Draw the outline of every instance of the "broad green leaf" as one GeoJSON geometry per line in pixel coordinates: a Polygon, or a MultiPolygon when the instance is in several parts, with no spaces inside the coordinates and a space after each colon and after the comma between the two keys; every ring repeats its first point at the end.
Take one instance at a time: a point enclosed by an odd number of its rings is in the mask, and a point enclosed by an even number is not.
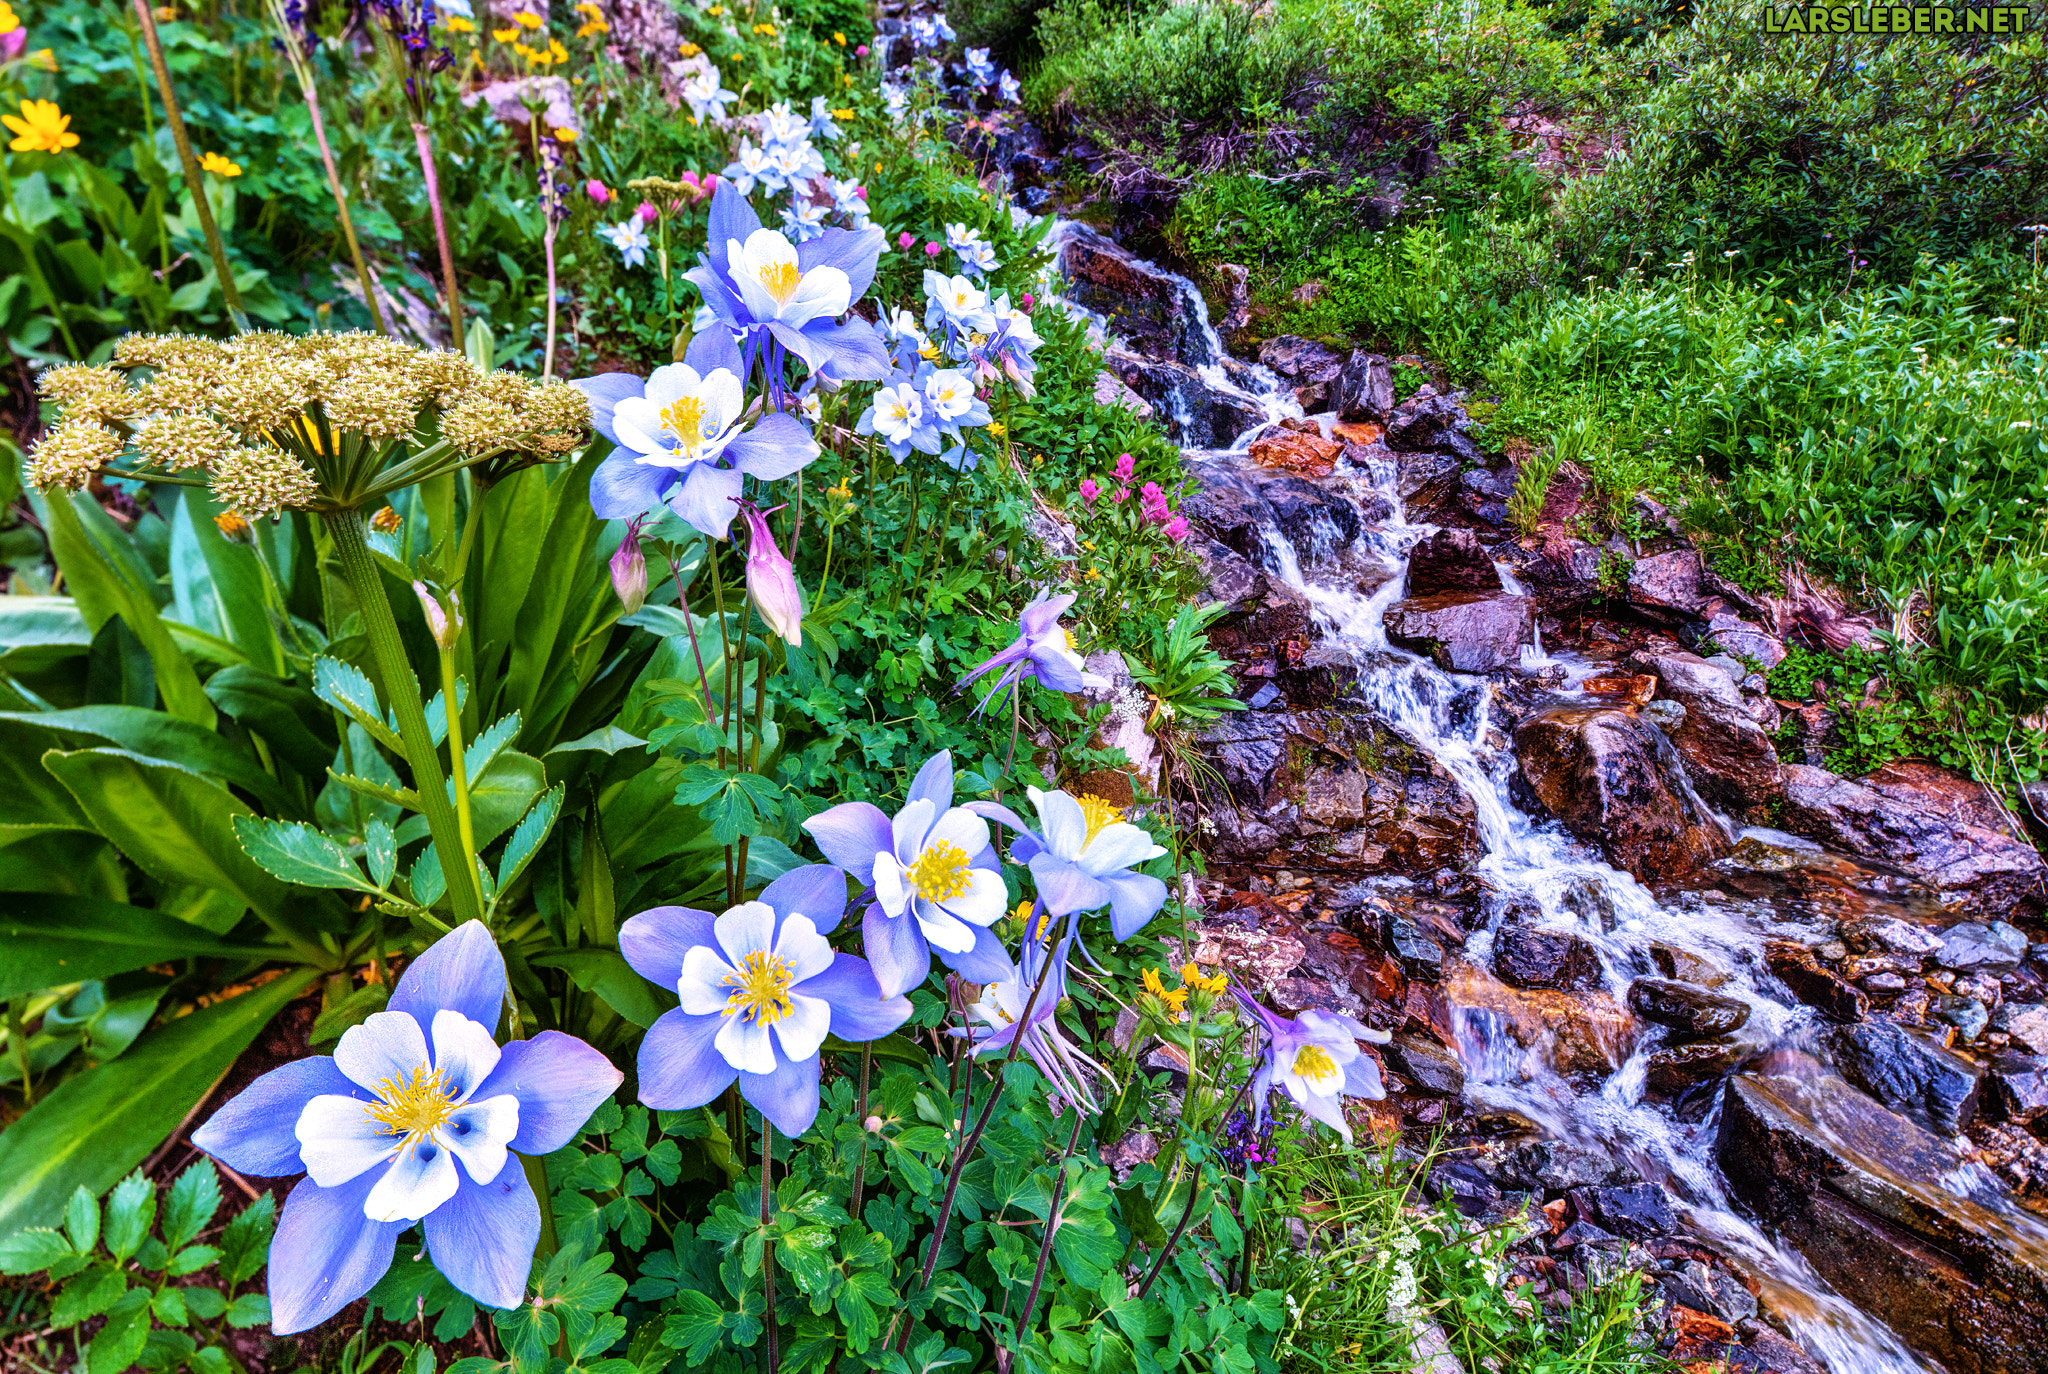
{"type": "Polygon", "coordinates": [[[276,957],[275,949],[225,943],[202,929],[157,911],[89,897],[51,894],[0,892],[0,945],[7,953],[0,961],[0,998],[128,972],[180,957],[208,957],[262,959],[276,957]]]}
{"type": "Polygon", "coordinates": [[[0,671],[18,674],[31,674],[88,652],[94,633],[73,597],[9,597],[0,597],[0,671]]]}
{"type": "Polygon", "coordinates": [[[246,1207],[224,1228],[220,1240],[222,1256],[219,1262],[220,1273],[230,1284],[239,1284],[254,1276],[264,1265],[275,1226],[276,1203],[273,1194],[263,1193],[246,1207]]]}
{"type": "Polygon", "coordinates": [[[599,947],[561,950],[533,956],[530,962],[537,966],[563,969],[579,988],[596,996],[625,1019],[644,1028],[671,1008],[673,1003],[656,994],[655,988],[630,967],[616,950],[599,947]]]}
{"type": "Polygon", "coordinates": [[[155,710],[119,705],[97,705],[44,713],[0,713],[0,721],[42,729],[68,738],[53,737],[45,747],[74,748],[91,743],[104,743],[153,759],[179,765],[243,789],[274,809],[290,809],[290,797],[256,760],[211,728],[155,710]]]}
{"type": "Polygon", "coordinates": [[[377,887],[366,880],[357,864],[340,845],[311,826],[244,816],[233,817],[233,829],[245,852],[269,874],[287,883],[316,888],[348,888],[365,892],[377,892],[377,887]]]}
{"type": "MultiPolygon", "coordinates": [[[[48,831],[73,830],[90,831],[91,822],[70,792],[42,767],[41,756],[54,742],[49,732],[22,721],[22,713],[0,713],[0,792],[9,802],[0,815],[0,844],[48,831]]],[[[0,596],[0,606],[8,599],[0,596]]]]}
{"type": "Polygon", "coordinates": [[[206,680],[205,691],[219,709],[267,741],[275,753],[294,770],[310,778],[319,778],[334,757],[338,743],[332,715],[311,692],[246,665],[224,667],[206,680]]]}
{"type": "Polygon", "coordinates": [[[36,1227],[19,1231],[0,1240],[0,1274],[18,1276],[36,1273],[49,1269],[73,1253],[74,1248],[62,1233],[46,1227],[36,1227]]]}
{"type": "Polygon", "coordinates": [[[608,725],[578,738],[555,746],[548,751],[548,755],[582,751],[596,751],[610,756],[624,750],[637,750],[646,748],[646,741],[630,734],[613,725],[608,725]]]}
{"type": "MultiPolygon", "coordinates": [[[[545,772],[539,760],[513,750],[500,754],[469,792],[476,847],[481,851],[524,817],[546,789],[545,772]]],[[[399,845],[409,844],[429,834],[425,816],[412,816],[395,830],[399,845]]],[[[452,778],[447,782],[447,795],[453,804],[452,778]]]]}
{"type": "Polygon", "coordinates": [[[269,874],[244,853],[234,833],[233,818],[250,814],[249,808],[216,783],[180,767],[158,763],[123,750],[95,749],[66,753],[54,751],[44,756],[44,765],[68,787],[100,831],[142,869],[160,881],[224,889],[271,919],[280,919],[291,899],[290,889],[269,874]]]}
{"type": "Polygon", "coordinates": [[[151,1329],[147,1291],[139,1288],[130,1290],[111,1310],[105,1324],[87,1346],[84,1374],[119,1374],[134,1364],[141,1354],[151,1329]]]}
{"type": "MultiPolygon", "coordinates": [[[[174,554],[185,541],[198,559],[197,569],[186,563],[186,573],[196,582],[202,577],[217,606],[218,631],[246,654],[251,666],[281,676],[287,668],[273,623],[268,585],[254,547],[225,539],[212,518],[224,508],[193,489],[185,489],[174,517],[174,554]],[[180,525],[187,541],[179,540],[180,525]]],[[[174,575],[179,562],[174,558],[174,575]]]]}
{"type": "Polygon", "coordinates": [[[98,1194],[144,1160],[282,1007],[315,981],[318,971],[300,968],[254,990],[176,1019],[147,1035],[119,1059],[67,1079],[0,1134],[0,1234],[61,1221],[70,1194],[81,1185],[98,1194]]]}

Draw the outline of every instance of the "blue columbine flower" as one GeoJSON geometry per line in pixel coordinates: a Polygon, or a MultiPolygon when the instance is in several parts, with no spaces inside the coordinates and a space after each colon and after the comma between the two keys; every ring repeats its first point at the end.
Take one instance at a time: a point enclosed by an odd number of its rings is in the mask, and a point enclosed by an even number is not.
{"type": "Polygon", "coordinates": [[[589,494],[595,514],[607,519],[635,517],[663,498],[681,519],[712,538],[725,539],[743,488],[743,475],[771,481],[794,474],[817,456],[820,450],[800,421],[779,410],[745,428],[744,364],[728,329],[715,326],[693,337],[684,363],[659,367],[645,380],[626,373],[608,373],[571,382],[590,398],[593,426],[617,446],[592,477],[589,494]]]}
{"type": "Polygon", "coordinates": [[[985,820],[967,807],[953,806],[953,770],[948,750],[929,758],[912,781],[904,806],[893,819],[868,802],[841,803],[802,823],[826,857],[874,890],[876,900],[864,914],[864,947],[884,991],[894,996],[922,983],[929,974],[932,948],[954,969],[982,982],[1000,976],[1009,963],[991,927],[1006,911],[1007,894],[985,820]]]}
{"type": "Polygon", "coordinates": [[[1018,964],[1007,966],[1000,975],[986,980],[966,1010],[969,1026],[948,1033],[969,1038],[974,1056],[1008,1052],[1015,1042],[1063,1098],[1090,1112],[1097,1110],[1090,1088],[1089,1070],[1106,1079],[1112,1075],[1066,1040],[1055,1015],[1065,992],[1065,944],[1049,953],[1043,940],[1026,938],[1018,964]]]}
{"type": "Polygon", "coordinates": [[[970,82],[979,90],[985,89],[996,80],[996,70],[990,58],[989,48],[983,47],[977,48],[971,47],[965,50],[965,72],[970,82]]]}
{"type": "Polygon", "coordinates": [[[813,97],[810,110],[809,127],[810,136],[836,142],[841,136],[841,132],[824,96],[813,97]]]}
{"type": "Polygon", "coordinates": [[[242,1173],[268,1177],[307,1173],[288,1196],[270,1252],[268,1290],[276,1335],[311,1329],[366,1293],[389,1268],[399,1234],[419,1222],[433,1263],[458,1290],[488,1307],[513,1308],[523,1301],[541,1217],[523,1167],[509,1154],[544,1155],[564,1147],[623,1077],[597,1050],[554,1030],[500,1047],[492,1040],[508,987],[503,959],[486,927],[472,920],[431,946],[408,967],[383,1010],[343,1034],[334,1055],[307,1058],[266,1073],[212,1116],[192,1137],[194,1145],[242,1173]]]}
{"type": "Polygon", "coordinates": [[[1233,985],[1237,1000],[1265,1032],[1267,1042],[1263,1058],[1249,1088],[1255,1126],[1265,1120],[1267,1099],[1272,1088],[1279,1085],[1305,1114],[1337,1129],[1348,1144],[1353,1135],[1342,1114],[1341,1095],[1376,1100],[1386,1097],[1376,1060],[1358,1049],[1357,1041],[1388,1043],[1389,1033],[1372,1030],[1349,1016],[1313,1009],[1304,1011],[1298,1019],[1283,1018],[1261,1006],[1233,985]]]}
{"type": "Polygon", "coordinates": [[[1108,686],[1104,678],[1084,672],[1083,659],[1072,649],[1072,639],[1058,618],[1076,599],[1072,592],[1055,597],[1041,591],[1019,616],[1019,638],[978,665],[956,681],[956,692],[999,666],[1003,671],[994,688],[977,708],[977,713],[1002,696],[1005,689],[1018,687],[1024,678],[1032,677],[1056,691],[1071,692],[1093,685],[1108,686]]]}
{"type": "Polygon", "coordinates": [[[681,1005],[657,1019],[647,1032],[638,1056],[641,1101],[656,1109],[677,1110],[703,1106],[737,1081],[743,1097],[792,1139],[809,1128],[819,1111],[820,1049],[828,1033],[843,1041],[862,1042],[890,1034],[913,1014],[908,998],[885,996],[866,960],[834,952],[822,935],[839,921],[846,901],[845,875],[827,864],[796,869],[770,884],[758,898],[717,915],[685,907],[658,907],[633,916],[620,927],[620,950],[630,965],[649,980],[677,992],[681,1005]]]}
{"type": "Polygon", "coordinates": [[[1110,907],[1113,938],[1127,941],[1157,913],[1168,896],[1164,882],[1135,871],[1136,866],[1166,854],[1144,829],[1121,820],[1118,809],[1096,797],[1077,798],[1066,792],[1026,788],[1042,827],[1034,832],[1000,803],[976,802],[969,805],[978,814],[1011,826],[1019,834],[1011,848],[1011,858],[1030,867],[1043,910],[1055,921],[1110,907]]]}
{"type": "Polygon", "coordinates": [[[920,388],[913,380],[898,378],[878,388],[869,405],[855,424],[855,432],[860,435],[874,434],[882,438],[890,455],[899,464],[905,461],[913,449],[933,454],[941,453],[942,441],[937,425],[933,423],[920,388]]]}
{"type": "Polygon", "coordinates": [[[975,333],[986,334],[995,328],[995,320],[989,308],[987,293],[964,275],[948,276],[927,268],[922,278],[928,304],[925,319],[926,331],[943,338],[948,352],[958,359],[965,356],[967,343],[975,333]]]}
{"type": "Polygon", "coordinates": [[[1006,291],[996,297],[987,307],[994,326],[976,343],[970,340],[967,361],[978,383],[989,383],[1006,377],[1026,400],[1034,396],[1035,350],[1042,342],[1026,313],[1013,309],[1006,291]]]}
{"type": "Polygon", "coordinates": [[[742,337],[747,362],[764,361],[772,395],[780,391],[783,353],[793,354],[813,370],[840,381],[881,380],[891,371],[887,352],[867,322],[857,317],[838,321],[871,285],[884,242],[879,230],[831,230],[798,247],[781,234],[764,228],[745,196],[723,177],[713,195],[705,258],[687,274],[716,316],[742,337]]]}

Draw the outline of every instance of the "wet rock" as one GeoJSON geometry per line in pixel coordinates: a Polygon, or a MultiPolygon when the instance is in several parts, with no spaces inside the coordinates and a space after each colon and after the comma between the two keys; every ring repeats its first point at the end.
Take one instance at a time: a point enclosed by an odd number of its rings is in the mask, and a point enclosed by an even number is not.
{"type": "Polygon", "coordinates": [[[1660,699],[1643,704],[1638,713],[1641,718],[1655,725],[1670,738],[1684,725],[1688,714],[1685,706],[1676,700],[1660,699]]]}
{"type": "Polygon", "coordinates": [[[1583,939],[1570,933],[1509,925],[1497,934],[1493,951],[1494,970],[1504,981],[1521,988],[1571,989],[1598,986],[1602,974],[1594,949],[1583,939]]]}
{"type": "Polygon", "coordinates": [[[1407,590],[1411,598],[1442,593],[1479,593],[1498,594],[1503,586],[1491,556],[1471,531],[1443,527],[1410,549],[1407,590]]]}
{"type": "Polygon", "coordinates": [[[1661,1278],[1659,1284],[1679,1306],[1711,1314],[1726,1322],[1739,1324],[1756,1316],[1758,1309],[1757,1299],[1739,1279],[1698,1260],[1688,1260],[1680,1264],[1677,1271],[1661,1278]]]}
{"type": "Polygon", "coordinates": [[[1727,840],[1689,795],[1667,740],[1625,708],[1563,707],[1532,713],[1516,727],[1513,739],[1521,773],[1536,798],[1578,838],[1601,847],[1609,862],[1640,876],[1667,879],[1686,874],[1727,851],[1727,840]]]}
{"type": "Polygon", "coordinates": [[[1997,916],[2041,910],[2044,866],[2039,852],[2009,836],[1965,824],[1911,802],[1899,789],[1879,791],[1809,765],[1789,765],[1784,770],[1786,787],[1785,828],[1847,854],[1901,871],[1932,889],[1944,904],[1968,914],[1997,916]]]}
{"type": "Polygon", "coordinates": [[[1643,1019],[1667,1026],[1687,1037],[1698,1039],[1729,1034],[1746,1023],[1750,1013],[1750,1006],[1741,1000],[1716,994],[1686,983],[1658,978],[1638,978],[1630,984],[1627,995],[1628,1005],[1643,1019]]]}
{"type": "Polygon", "coordinates": [[[1618,1186],[1576,1188],[1567,1193],[1570,1210],[1579,1219],[1590,1222],[1613,1234],[1635,1241],[1646,1241],[1678,1230],[1678,1219],[1665,1190],[1655,1183],[1642,1182],[1618,1186]]]}
{"type": "Polygon", "coordinates": [[[1962,972],[1999,971],[2017,968],[2026,956],[2029,944],[2024,934],[2007,922],[1995,921],[1988,923],[1964,922],[1949,927],[1941,933],[1941,943],[1936,959],[1945,967],[1962,972]]]}
{"type": "Polygon", "coordinates": [[[1825,1039],[1840,1075],[1884,1104],[1942,1135],[1953,1137],[1968,1125],[1978,1110],[1980,1071],[1969,1061],[1946,1050],[1925,1037],[1882,1020],[1836,1027],[1825,1039]]]}
{"type": "Polygon", "coordinates": [[[1851,1022],[1863,1020],[1868,1015],[1868,997],[1833,971],[1820,966],[1807,948],[1794,942],[1770,940],[1765,942],[1766,961],[1771,971],[1798,999],[1836,1021],[1851,1022]]]}
{"type": "Polygon", "coordinates": [[[1282,431],[1253,440],[1248,448],[1253,461],[1265,467],[1276,468],[1308,477],[1328,476],[1344,445],[1316,434],[1282,431]]]}
{"type": "Polygon", "coordinates": [[[1444,951],[1440,942],[1426,932],[1408,913],[1389,908],[1383,914],[1383,932],[1389,951],[1410,977],[1431,980],[1442,978],[1444,951]]]}
{"type": "Polygon", "coordinates": [[[1521,644],[1527,642],[1533,626],[1533,604],[1529,598],[1504,595],[1441,594],[1404,599],[1389,606],[1382,620],[1391,641],[1433,658],[1446,671],[1484,674],[1519,662],[1521,644]]]}
{"type": "Polygon", "coordinates": [[[1654,1052],[1645,1063],[1645,1086],[1652,1093],[1666,1097],[1677,1096],[1701,1084],[1725,1077],[1735,1069],[1748,1052],[1738,1045],[1703,1042],[1665,1048],[1654,1052]]]}
{"type": "Polygon", "coordinates": [[[1396,1035],[1390,1043],[1380,1047],[1380,1052],[1389,1068],[1409,1082],[1417,1093],[1430,1097],[1456,1098],[1464,1091],[1465,1074],[1457,1054],[1430,1036],[1403,1033],[1396,1035]]]}
{"type": "Polygon", "coordinates": [[[1145,355],[1188,367],[1211,362],[1201,320],[1192,307],[1193,295],[1186,286],[1102,235],[1080,230],[1069,235],[1060,246],[1059,260],[1070,298],[1105,317],[1114,332],[1127,338],[1145,355]]]}
{"type": "Polygon", "coordinates": [[[1332,383],[1331,404],[1343,421],[1380,423],[1387,420],[1394,408],[1390,368],[1385,356],[1358,350],[1351,354],[1332,383]]]}
{"type": "Polygon", "coordinates": [[[1103,356],[1121,382],[1153,407],[1177,443],[1192,449],[1226,449],[1241,435],[1265,421],[1265,413],[1248,397],[1214,387],[1197,369],[1180,363],[1148,357],[1112,346],[1103,356]]]}
{"type": "Polygon", "coordinates": [[[1746,1368],[1755,1370],[1755,1374],[1829,1374],[1826,1370],[1802,1349],[1784,1336],[1767,1326],[1758,1326],[1744,1336],[1743,1352],[1754,1362],[1746,1368]]]}
{"type": "Polygon", "coordinates": [[[1856,780],[1863,785],[1917,807],[1975,827],[1997,833],[2008,833],[2006,811],[1984,785],[1923,760],[1902,759],[1891,761],[1856,780]]]}
{"type": "Polygon", "coordinates": [[[1193,961],[1206,967],[1220,967],[1236,979],[1264,991],[1299,967],[1306,955],[1306,948],[1302,941],[1288,935],[1220,923],[1204,922],[1198,929],[1193,961]]]}
{"type": "Polygon", "coordinates": [[[1244,335],[1251,315],[1250,270],[1246,265],[1225,262],[1218,265],[1213,274],[1214,298],[1217,308],[1213,323],[1221,340],[1231,347],[1236,347],[1244,335]]]}
{"type": "Polygon", "coordinates": [[[1294,335],[1280,335],[1263,342],[1258,351],[1259,362],[1280,377],[1296,384],[1331,382],[1344,370],[1347,354],[1315,341],[1294,335]]]}
{"type": "Polygon", "coordinates": [[[1590,695],[1615,698],[1618,702],[1642,706],[1650,703],[1655,697],[1658,683],[1653,674],[1618,674],[1608,673],[1586,678],[1580,684],[1580,690],[1590,695]]]}
{"type": "Polygon", "coordinates": [[[1985,1077],[1985,1103],[1990,1113],[2017,1124],[2029,1125],[2048,1115],[2048,1058],[2013,1054],[1995,1056],[1985,1077]]]}
{"type": "Polygon", "coordinates": [[[1556,1140],[1545,1140],[1523,1146],[1509,1153],[1503,1162],[1502,1176],[1521,1187],[1565,1193],[1572,1189],[1617,1184],[1627,1181],[1624,1167],[1602,1152],[1556,1140]]]}
{"type": "Polygon", "coordinates": [[[1981,1000],[1965,995],[1945,994],[1934,999],[1933,1014],[1936,1019],[1956,1028],[1958,1039],[1965,1043],[1973,1041],[1987,1029],[1990,1021],[1990,1010],[1981,1000]]]}
{"type": "Polygon", "coordinates": [[[2042,1341],[2040,1314],[2048,1309],[2048,1244],[2037,1221],[2018,1212],[1999,1188],[1942,1140],[1834,1077],[1810,1079],[1745,1074],[1730,1080],[1715,1153],[1734,1195],[1765,1222],[1785,1235],[1826,1280],[1954,1374],[2016,1374],[2048,1370],[2048,1344],[2042,1341]]]}
{"type": "Polygon", "coordinates": [[[1430,1201],[1440,1201],[1448,1197],[1460,1213],[1469,1218],[1481,1219],[1492,1218],[1500,1209],[1505,1198],[1499,1187],[1471,1160],[1450,1159],[1434,1165],[1423,1185],[1424,1194],[1430,1201]]]}
{"type": "Polygon", "coordinates": [[[1696,655],[1679,651],[1642,651],[1630,657],[1630,666],[1656,677],[1662,697],[1685,706],[1684,720],[1669,734],[1703,797],[1727,811],[1744,812],[1769,808],[1784,794],[1781,764],[1773,742],[1754,717],[1734,682],[1696,655]]]}
{"type": "Polygon", "coordinates": [[[1213,540],[1203,540],[1191,546],[1205,581],[1207,603],[1223,603],[1231,614],[1251,611],[1268,596],[1272,586],[1266,573],[1234,550],[1213,540]]]}
{"type": "Polygon", "coordinates": [[[1651,955],[1654,964],[1665,978],[1710,989],[1724,986],[1729,980],[1728,974],[1706,958],[1685,950],[1659,942],[1652,942],[1651,955]]]}
{"type": "Polygon", "coordinates": [[[1120,406],[1144,421],[1152,419],[1157,415],[1154,407],[1114,373],[1105,370],[1097,373],[1094,389],[1094,399],[1099,406],[1120,406]]]}
{"type": "Polygon", "coordinates": [[[1384,461],[1398,471],[1398,489],[1404,505],[1412,518],[1436,507],[1457,491],[1461,465],[1454,456],[1433,452],[1395,454],[1382,443],[1356,446],[1358,454],[1347,453],[1347,458],[1362,467],[1377,459],[1384,461]]]}
{"type": "Polygon", "coordinates": [[[1596,990],[1569,991],[1516,988],[1460,962],[1447,979],[1445,992],[1450,1001],[1465,1009],[1465,1026],[1487,1048],[1519,1046],[1530,1051],[1548,1067],[1562,1074],[1607,1074],[1619,1067],[1633,1048],[1640,1026],[1635,1016],[1611,994],[1596,990]]]}
{"type": "MultiPolygon", "coordinates": [[[[1431,395],[1427,397],[1412,397],[1395,408],[1388,418],[1385,439],[1387,446],[1397,451],[1410,452],[1439,447],[1454,425],[1465,418],[1462,409],[1445,397],[1431,395]]],[[[1356,418],[1375,418],[1366,414],[1356,418]]]]}
{"type": "Polygon", "coordinates": [[[1690,616],[1701,610],[1707,600],[1702,585],[1700,560],[1696,552],[1688,547],[1635,560],[1630,570],[1625,599],[1632,605],[1655,611],[1674,611],[1690,616]]]}
{"type": "Polygon", "coordinates": [[[1892,917],[1869,917],[1844,924],[1842,934],[1852,947],[1861,950],[1881,949],[1900,955],[1919,957],[1936,953],[1942,946],[1942,937],[1920,926],[1892,917]]]}
{"type": "Polygon", "coordinates": [[[1723,610],[1715,613],[1708,618],[1708,631],[1713,641],[1723,652],[1758,662],[1767,671],[1782,662],[1787,655],[1785,644],[1762,628],[1723,610]]]}

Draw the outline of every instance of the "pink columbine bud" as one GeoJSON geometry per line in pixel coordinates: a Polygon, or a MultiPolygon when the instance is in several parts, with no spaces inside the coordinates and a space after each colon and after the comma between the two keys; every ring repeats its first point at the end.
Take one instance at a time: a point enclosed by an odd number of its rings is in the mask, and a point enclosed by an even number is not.
{"type": "Polygon", "coordinates": [[[1134,460],[1131,454],[1127,452],[1119,456],[1114,466],[1113,473],[1119,484],[1128,484],[1134,474],[1134,460]]]}
{"type": "Polygon", "coordinates": [[[637,208],[636,213],[643,224],[651,226],[658,220],[660,211],[650,202],[642,201],[637,208]]]}
{"type": "Polygon", "coordinates": [[[927,256],[934,257],[938,256],[941,251],[941,245],[935,241],[928,241],[925,246],[925,251],[927,256]]]}
{"type": "Polygon", "coordinates": [[[1077,488],[1085,506],[1092,508],[1094,501],[1102,494],[1103,488],[1090,477],[1084,477],[1077,488]]]}
{"type": "Polygon", "coordinates": [[[460,636],[463,626],[458,597],[452,590],[448,593],[449,604],[445,609],[436,594],[422,581],[415,581],[412,586],[420,601],[428,629],[437,646],[442,649],[452,649],[460,636]]]}
{"type": "Polygon", "coordinates": [[[906,231],[899,234],[898,241],[899,248],[907,250],[915,243],[915,234],[906,231]]]}
{"type": "Polygon", "coordinates": [[[793,646],[801,645],[803,608],[801,592],[794,578],[792,566],[776,545],[765,518],[751,506],[744,506],[741,512],[749,525],[749,542],[745,578],[749,599],[771,629],[793,646]]]}
{"type": "Polygon", "coordinates": [[[590,199],[599,204],[607,203],[614,197],[601,181],[592,178],[586,184],[586,192],[590,199]]]}
{"type": "Polygon", "coordinates": [[[636,531],[629,531],[609,562],[612,585],[622,605],[624,615],[634,615],[644,604],[648,588],[647,568],[636,531]]]}

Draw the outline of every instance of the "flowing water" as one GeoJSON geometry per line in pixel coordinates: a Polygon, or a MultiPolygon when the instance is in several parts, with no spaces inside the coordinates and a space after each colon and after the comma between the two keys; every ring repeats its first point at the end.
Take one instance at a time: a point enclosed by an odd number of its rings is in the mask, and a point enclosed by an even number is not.
{"type": "MultiPolygon", "coordinates": [[[[1697,893],[1662,902],[1628,873],[1616,870],[1551,824],[1539,824],[1517,806],[1507,786],[1517,761],[1491,719],[1493,687],[1484,679],[1452,675],[1389,643],[1381,622],[1386,608],[1404,594],[1408,550],[1434,527],[1407,523],[1392,465],[1362,471],[1342,464],[1326,485],[1390,514],[1366,527],[1354,548],[1338,549],[1334,531],[1316,531],[1300,545],[1278,529],[1264,532],[1266,569],[1308,600],[1323,637],[1318,660],[1351,664],[1367,708],[1433,758],[1471,800],[1484,853],[1475,870],[1519,921],[1574,934],[1596,949],[1611,996],[1620,999],[1632,978],[1654,974],[1652,943],[1700,957],[1731,976],[1719,993],[1741,997],[1753,1008],[1741,1038],[1760,1047],[1810,1047],[1814,1013],[1786,999],[1748,955],[1768,936],[1815,936],[1797,903],[1704,899],[1697,893]],[[1359,579],[1360,561],[1382,565],[1384,580],[1359,579]]],[[[1447,988],[1469,1099],[1531,1118],[1556,1138],[1602,1152],[1675,1193],[1688,1231],[1747,1269],[1799,1344],[1836,1374],[1929,1374],[1927,1366],[1879,1322],[1835,1293],[1797,1254],[1779,1246],[1734,1211],[1713,1158],[1718,1111],[1690,1123],[1644,1097],[1645,1062],[1657,1043],[1653,1036],[1594,1087],[1561,1072],[1543,1035],[1526,1044],[1487,1002],[1493,927],[1472,934],[1447,988]]],[[[1185,321],[1173,359],[1195,369],[1206,384],[1266,417],[1232,444],[1240,450],[1262,429],[1301,410],[1273,375],[1260,368],[1231,375],[1200,294],[1186,279],[1125,253],[1085,226],[1061,222],[1048,239],[1062,259],[1073,243],[1115,250],[1131,269],[1182,292],[1185,321]]],[[[1561,669],[1560,698],[1568,702],[1595,667],[1546,655],[1539,639],[1522,654],[1525,670],[1561,669]]],[[[1177,436],[1185,431],[1193,398],[1175,395],[1163,409],[1177,436]]],[[[1746,832],[1780,846],[1805,846],[1787,835],[1746,832]]],[[[1504,591],[1521,591],[1503,568],[1504,591]]]]}

